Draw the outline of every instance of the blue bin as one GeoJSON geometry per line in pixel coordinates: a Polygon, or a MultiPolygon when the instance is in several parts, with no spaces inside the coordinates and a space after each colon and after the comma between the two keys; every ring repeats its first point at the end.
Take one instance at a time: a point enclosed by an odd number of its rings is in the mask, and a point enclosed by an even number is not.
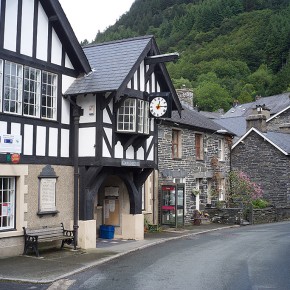
{"type": "Polygon", "coordinates": [[[115,227],[110,225],[101,225],[100,228],[100,238],[105,239],[113,239],[114,237],[115,227]]]}

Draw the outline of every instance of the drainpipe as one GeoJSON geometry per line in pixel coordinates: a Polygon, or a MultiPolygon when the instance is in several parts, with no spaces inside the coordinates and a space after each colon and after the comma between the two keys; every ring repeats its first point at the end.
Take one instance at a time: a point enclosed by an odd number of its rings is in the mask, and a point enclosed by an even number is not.
{"type": "Polygon", "coordinates": [[[73,155],[74,173],[74,220],[73,229],[75,233],[74,244],[74,250],[76,250],[77,243],[78,237],[78,231],[79,225],[78,227],[79,211],[78,213],[79,205],[79,164],[78,160],[79,138],[79,122],[80,118],[83,114],[83,109],[79,106],[76,104],[77,103],[70,98],[72,97],[68,97],[69,102],[73,105],[73,114],[74,124],[74,151],[73,155]]]}

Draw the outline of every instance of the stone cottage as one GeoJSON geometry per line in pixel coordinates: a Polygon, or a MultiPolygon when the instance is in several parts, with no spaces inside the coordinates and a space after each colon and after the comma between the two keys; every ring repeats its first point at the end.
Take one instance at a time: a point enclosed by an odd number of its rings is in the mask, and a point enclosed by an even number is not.
{"type": "Polygon", "coordinates": [[[230,150],[232,138],[232,134],[228,132],[222,127],[204,116],[195,110],[192,105],[192,93],[181,90],[178,94],[183,107],[181,118],[174,111],[171,118],[163,119],[159,119],[158,140],[158,162],[159,174],[158,178],[159,192],[159,197],[160,223],[164,225],[171,225],[175,224],[182,225],[190,222],[194,209],[202,210],[207,206],[214,206],[217,202],[226,200],[225,190],[226,188],[226,181],[230,168],[230,150]]]}
{"type": "Polygon", "coordinates": [[[290,207],[290,109],[289,105],[269,118],[270,111],[264,105],[257,107],[247,119],[247,132],[233,145],[232,152],[232,166],[233,170],[244,171],[254,182],[259,183],[264,192],[264,198],[277,208],[290,207]]]}

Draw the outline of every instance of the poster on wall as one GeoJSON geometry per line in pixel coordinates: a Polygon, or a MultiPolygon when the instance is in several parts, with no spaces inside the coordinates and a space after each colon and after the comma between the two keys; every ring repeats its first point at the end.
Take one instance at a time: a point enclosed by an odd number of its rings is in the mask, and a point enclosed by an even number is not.
{"type": "Polygon", "coordinates": [[[21,152],[22,146],[22,136],[20,135],[4,134],[0,134],[0,153],[23,153],[21,152]]]}

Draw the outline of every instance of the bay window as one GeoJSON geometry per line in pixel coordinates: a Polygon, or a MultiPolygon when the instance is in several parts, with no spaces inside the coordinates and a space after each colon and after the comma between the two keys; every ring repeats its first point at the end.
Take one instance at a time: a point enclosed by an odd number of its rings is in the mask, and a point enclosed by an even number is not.
{"type": "Polygon", "coordinates": [[[117,131],[127,133],[136,133],[149,134],[149,106],[148,102],[142,100],[131,98],[127,98],[123,103],[119,109],[117,115],[117,131]]]}

